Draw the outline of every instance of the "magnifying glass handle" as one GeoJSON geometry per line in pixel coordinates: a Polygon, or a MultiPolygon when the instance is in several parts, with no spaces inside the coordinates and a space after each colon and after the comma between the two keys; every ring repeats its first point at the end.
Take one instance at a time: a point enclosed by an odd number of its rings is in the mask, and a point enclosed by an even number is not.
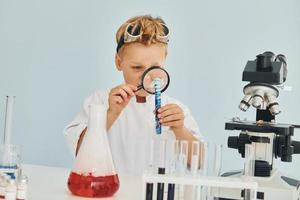
{"type": "Polygon", "coordinates": [[[137,90],[133,91],[136,92],[142,89],[143,88],[142,85],[138,85],[140,86],[137,86],[137,90]]]}

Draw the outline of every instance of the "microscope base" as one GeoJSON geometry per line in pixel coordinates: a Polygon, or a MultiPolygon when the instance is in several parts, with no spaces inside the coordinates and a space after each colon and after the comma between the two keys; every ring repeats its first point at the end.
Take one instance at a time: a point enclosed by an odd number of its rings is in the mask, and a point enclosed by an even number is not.
{"type": "MultiPolygon", "coordinates": [[[[277,170],[273,170],[270,177],[253,177],[253,180],[257,182],[258,184],[257,200],[280,200],[284,199],[293,200],[300,200],[300,181],[285,176],[277,170]]],[[[241,190],[227,189],[222,188],[220,189],[211,190],[212,196],[216,197],[213,199],[224,200],[243,200],[244,198],[242,195],[243,192],[241,190]]],[[[234,177],[238,177],[242,175],[240,170],[239,172],[229,172],[222,175],[223,176],[234,177]]]]}

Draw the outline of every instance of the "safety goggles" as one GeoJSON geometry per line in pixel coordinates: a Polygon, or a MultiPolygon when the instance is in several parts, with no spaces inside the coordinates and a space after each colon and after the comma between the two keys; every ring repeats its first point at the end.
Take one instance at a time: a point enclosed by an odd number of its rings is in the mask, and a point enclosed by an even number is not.
{"type": "MultiPolygon", "coordinates": [[[[121,47],[126,43],[130,43],[138,41],[142,39],[143,33],[143,32],[140,25],[134,25],[130,23],[131,24],[128,24],[123,35],[121,37],[119,43],[118,41],[117,49],[117,53],[121,47]]],[[[169,30],[167,26],[165,24],[161,23],[161,24],[163,27],[163,29],[164,35],[156,35],[156,40],[163,43],[167,44],[169,41],[169,30]]]]}

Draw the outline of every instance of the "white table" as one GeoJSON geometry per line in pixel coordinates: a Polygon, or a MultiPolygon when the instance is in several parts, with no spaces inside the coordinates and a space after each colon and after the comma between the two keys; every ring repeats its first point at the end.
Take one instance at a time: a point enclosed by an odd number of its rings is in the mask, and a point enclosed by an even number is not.
{"type": "Polygon", "coordinates": [[[84,198],[75,196],[70,193],[67,187],[67,181],[70,173],[70,169],[54,167],[43,166],[35,165],[23,165],[23,173],[28,176],[29,180],[28,187],[28,200],[89,200],[93,199],[110,200],[141,200],[141,192],[142,188],[141,184],[142,182],[142,178],[133,176],[119,175],[120,187],[117,193],[113,197],[109,198],[84,198]]]}

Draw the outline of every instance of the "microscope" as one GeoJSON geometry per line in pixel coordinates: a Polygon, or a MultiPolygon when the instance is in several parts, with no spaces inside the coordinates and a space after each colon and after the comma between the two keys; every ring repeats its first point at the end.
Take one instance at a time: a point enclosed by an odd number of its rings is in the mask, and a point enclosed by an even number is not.
{"type": "MultiPolygon", "coordinates": [[[[248,61],[243,72],[242,81],[250,82],[243,88],[244,96],[240,103],[239,108],[243,111],[247,111],[252,105],[256,110],[256,121],[241,120],[238,118],[233,118],[232,121],[225,123],[225,130],[236,130],[240,131],[239,136],[230,136],[228,139],[228,148],[237,149],[243,159],[245,156],[245,145],[251,145],[254,149],[254,170],[252,180],[258,183],[258,191],[255,197],[260,200],[300,200],[300,181],[286,176],[274,168],[274,158],[279,158],[284,162],[292,162],[292,154],[300,154],[300,142],[290,139],[294,134],[294,130],[300,127],[299,125],[277,123],[274,117],[280,113],[280,107],[277,99],[279,95],[279,90],[283,85],[286,80],[287,74],[287,63],[286,58],[283,54],[276,55],[271,52],[266,52],[257,55],[255,60],[248,61]]],[[[229,200],[246,199],[245,194],[245,190],[234,190],[230,191],[220,191],[219,200],[229,200]]],[[[243,177],[243,171],[228,172],[221,175],[224,177],[243,177]]]]}

